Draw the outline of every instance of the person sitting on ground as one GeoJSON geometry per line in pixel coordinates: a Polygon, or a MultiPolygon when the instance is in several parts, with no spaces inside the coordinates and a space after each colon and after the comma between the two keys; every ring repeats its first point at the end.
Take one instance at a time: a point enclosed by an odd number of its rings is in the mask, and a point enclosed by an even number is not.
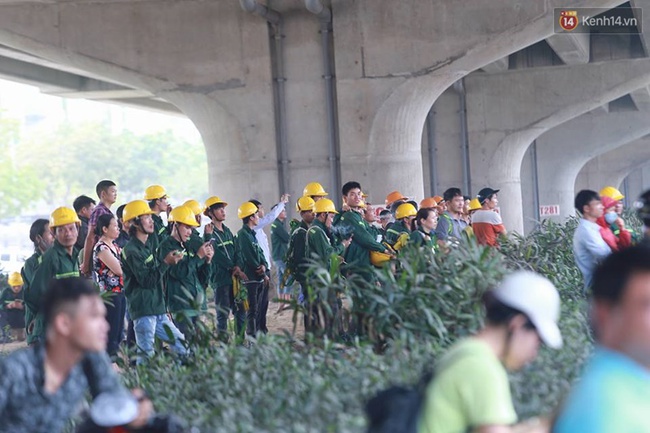
{"type": "Polygon", "coordinates": [[[600,227],[600,233],[604,240],[614,253],[615,252],[632,245],[632,237],[629,231],[626,230],[624,223],[615,210],[617,202],[608,196],[602,196],[601,199],[604,209],[603,215],[597,219],[597,223],[600,227]],[[615,235],[611,228],[612,225],[616,226],[618,235],[615,235]]]}
{"type": "Polygon", "coordinates": [[[650,311],[650,250],[646,246],[638,245],[610,255],[596,268],[593,278],[591,314],[596,342],[595,354],[587,363],[581,378],[575,385],[559,414],[553,430],[556,433],[600,433],[623,432],[650,432],[650,421],[646,415],[650,402],[650,323],[648,319],[650,311]]]}
{"type": "Polygon", "coordinates": [[[0,295],[0,323],[4,329],[5,325],[9,327],[10,335],[12,340],[21,341],[25,341],[25,313],[23,299],[23,286],[24,282],[21,274],[17,272],[13,272],[8,278],[9,287],[5,289],[0,295]]]}
{"type": "MultiPolygon", "coordinates": [[[[105,353],[108,327],[105,317],[106,311],[104,303],[90,282],[82,278],[53,279],[44,296],[42,308],[47,330],[46,340],[41,344],[17,351],[0,360],[0,432],[61,433],[85,398],[88,389],[93,398],[103,393],[119,396],[128,393],[113,370],[105,353]]],[[[135,395],[141,397],[137,418],[127,427],[138,428],[145,426],[153,413],[152,402],[144,396],[141,390],[134,390],[135,395]]]]}
{"type": "MultiPolygon", "coordinates": [[[[505,277],[498,287],[484,295],[486,314],[486,324],[475,336],[464,339],[454,345],[436,364],[437,374],[428,386],[418,428],[418,433],[452,433],[470,431],[485,433],[507,433],[515,431],[512,426],[518,420],[512,402],[507,372],[520,369],[536,358],[541,340],[548,346],[555,349],[562,346],[562,338],[557,324],[560,311],[560,296],[550,280],[529,271],[518,271],[505,277]]],[[[531,429],[518,431],[536,431],[531,429]]]]}
{"type": "Polygon", "coordinates": [[[576,195],[575,202],[575,207],[582,217],[574,234],[573,241],[573,251],[576,264],[583,276],[585,294],[590,289],[593,271],[598,263],[611,253],[611,249],[603,239],[600,232],[600,227],[596,222],[603,214],[603,206],[599,195],[595,191],[589,190],[582,190],[576,195]]]}

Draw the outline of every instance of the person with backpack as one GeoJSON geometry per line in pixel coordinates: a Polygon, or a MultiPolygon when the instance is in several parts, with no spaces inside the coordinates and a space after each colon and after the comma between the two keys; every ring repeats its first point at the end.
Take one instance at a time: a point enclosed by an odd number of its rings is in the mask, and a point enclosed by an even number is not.
{"type": "Polygon", "coordinates": [[[451,433],[471,431],[486,433],[511,433],[517,418],[512,401],[507,372],[518,370],[536,358],[541,341],[555,350],[562,346],[562,339],[558,325],[560,310],[560,298],[556,288],[548,279],[529,271],[522,270],[506,276],[498,287],[483,296],[486,310],[486,324],[478,333],[455,344],[436,364],[436,375],[427,386],[418,420],[417,433],[451,433]]]}

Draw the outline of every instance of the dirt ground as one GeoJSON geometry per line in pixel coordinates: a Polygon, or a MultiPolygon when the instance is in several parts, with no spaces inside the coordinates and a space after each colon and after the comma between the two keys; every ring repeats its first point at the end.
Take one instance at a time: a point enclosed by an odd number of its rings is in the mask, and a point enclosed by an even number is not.
{"type": "MultiPolygon", "coordinates": [[[[278,310],[281,304],[270,301],[267,316],[267,326],[271,335],[282,334],[286,332],[292,335],[294,331],[293,318],[293,310],[289,309],[286,309],[278,313],[278,310]]],[[[0,343],[0,353],[8,353],[27,346],[25,342],[14,342],[10,343],[0,343]]],[[[304,329],[302,323],[302,315],[297,315],[297,326],[295,332],[295,338],[301,338],[304,336],[304,329]]],[[[212,307],[211,311],[214,315],[214,310],[212,307]]]]}

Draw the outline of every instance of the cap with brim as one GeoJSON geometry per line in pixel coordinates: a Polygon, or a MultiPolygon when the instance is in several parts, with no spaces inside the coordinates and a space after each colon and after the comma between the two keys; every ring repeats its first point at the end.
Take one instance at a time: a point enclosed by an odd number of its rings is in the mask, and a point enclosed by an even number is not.
{"type": "Polygon", "coordinates": [[[501,190],[497,190],[487,187],[482,189],[481,189],[477,195],[478,200],[481,204],[486,200],[492,195],[497,193],[501,190]]]}
{"type": "Polygon", "coordinates": [[[557,324],[560,312],[560,298],[556,288],[548,279],[536,273],[521,270],[506,276],[502,282],[493,292],[494,297],[509,307],[519,310],[527,316],[535,327],[542,341],[551,348],[556,349],[562,347],[562,337],[557,324]]]}

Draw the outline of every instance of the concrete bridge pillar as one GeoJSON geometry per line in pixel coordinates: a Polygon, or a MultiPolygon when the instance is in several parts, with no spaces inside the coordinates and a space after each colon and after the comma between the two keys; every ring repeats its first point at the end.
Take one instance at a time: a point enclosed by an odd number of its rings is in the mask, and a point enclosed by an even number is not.
{"type": "Polygon", "coordinates": [[[598,179],[590,178],[588,188],[598,191],[608,183],[602,183],[606,178],[614,185],[619,186],[625,176],[620,177],[619,172],[627,169],[626,165],[631,163],[630,158],[634,158],[632,153],[623,151],[627,146],[644,153],[639,145],[626,144],[636,141],[650,132],[650,122],[648,122],[648,113],[640,112],[616,112],[604,114],[585,114],[548,131],[537,139],[537,153],[538,159],[540,204],[560,204],[560,217],[550,217],[559,221],[575,213],[573,204],[576,191],[574,188],[578,174],[589,160],[604,154],[610,155],[615,171],[605,170],[605,166],[598,167],[598,179]]]}
{"type": "Polygon", "coordinates": [[[650,81],[650,59],[635,59],[571,66],[515,70],[500,74],[474,74],[466,78],[470,151],[473,193],[486,186],[501,190],[502,216],[508,230],[523,233],[521,178],[521,168],[524,155],[530,144],[545,132],[567,121],[645,85],[650,81]]]}

